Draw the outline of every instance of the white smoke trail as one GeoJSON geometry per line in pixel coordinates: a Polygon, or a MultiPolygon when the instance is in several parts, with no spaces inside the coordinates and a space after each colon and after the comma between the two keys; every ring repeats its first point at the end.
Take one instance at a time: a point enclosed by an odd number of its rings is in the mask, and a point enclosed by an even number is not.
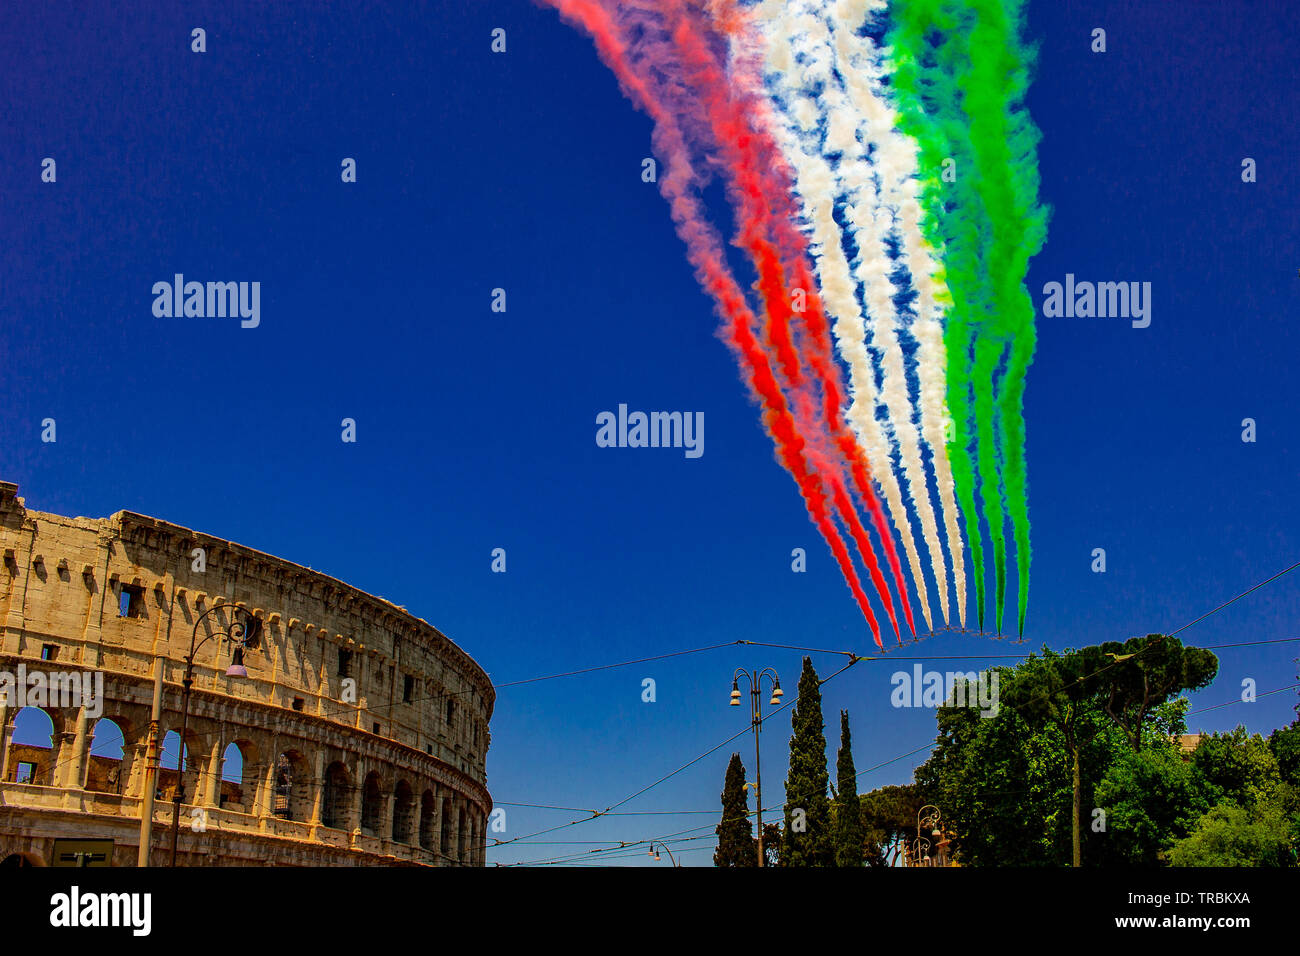
{"type": "MultiPolygon", "coordinates": [[[[882,227],[881,216],[892,209],[903,261],[917,293],[911,333],[917,342],[916,365],[919,388],[919,415],[921,436],[929,448],[944,523],[960,622],[965,626],[966,590],[963,543],[951,469],[946,452],[945,425],[949,418],[945,400],[947,359],[940,319],[944,304],[950,301],[936,253],[920,231],[922,214],[918,199],[918,167],[916,142],[899,132],[899,119],[886,94],[881,53],[870,36],[859,36],[857,32],[870,17],[887,6],[885,0],[835,0],[828,17],[839,72],[854,113],[861,117],[864,137],[874,151],[872,166],[879,173],[880,189],[874,218],[863,222],[864,226],[882,227]]],[[[927,544],[943,566],[931,515],[929,527],[922,523],[927,544]]],[[[948,618],[946,578],[935,575],[943,583],[941,601],[945,622],[948,618]]],[[[859,160],[851,164],[847,178],[867,172],[859,160]]],[[[828,143],[829,149],[838,146],[843,139],[828,143]]]]}
{"type": "Polygon", "coordinates": [[[846,150],[849,139],[858,153],[855,130],[858,124],[833,75],[831,38],[827,26],[802,2],[766,9],[765,30],[768,91],[777,108],[773,134],[795,173],[795,188],[810,235],[810,247],[821,282],[822,298],[832,319],[836,347],[849,368],[851,402],[846,416],[856,432],[900,536],[927,626],[933,628],[927,585],[892,460],[891,442],[875,412],[880,402],[891,421],[910,498],[917,506],[947,620],[946,572],[928,494],[907,387],[902,351],[898,341],[889,258],[884,243],[889,221],[881,218],[879,230],[870,224],[871,210],[862,204],[852,214],[860,232],[870,229],[875,242],[855,281],[833,213],[837,196],[851,199],[865,186],[875,195],[869,168],[859,161],[862,171],[847,188],[842,166],[838,177],[823,153],[846,150]],[[863,282],[874,319],[872,336],[868,336],[856,294],[858,281],[863,282]],[[881,395],[876,394],[874,367],[864,341],[879,355],[883,372],[881,395]],[[820,128],[826,122],[829,126],[823,151],[820,128]]]}
{"type": "MultiPolygon", "coordinates": [[[[894,133],[887,104],[868,93],[870,113],[849,102],[831,70],[832,63],[844,74],[844,49],[831,44],[831,32],[806,1],[783,7],[767,4],[769,59],[778,100],[784,100],[802,128],[793,134],[803,142],[801,165],[805,173],[819,162],[832,178],[831,188],[847,199],[846,214],[860,252],[853,273],[862,286],[872,320],[869,344],[882,371],[880,400],[890,419],[908,494],[914,504],[930,556],[944,620],[948,620],[947,568],[929,495],[918,437],[930,446],[948,533],[956,543],[955,575],[963,623],[965,584],[951,475],[943,443],[945,358],[941,327],[935,315],[935,296],[944,294],[933,276],[934,265],[918,229],[920,210],[915,198],[915,148],[909,140],[894,133]],[[891,209],[911,203],[912,209],[901,210],[902,232],[911,221],[911,233],[900,237],[905,260],[923,264],[918,286],[920,320],[912,325],[917,344],[921,431],[914,422],[898,328],[887,240],[891,232],[891,209]],[[823,153],[843,156],[837,177],[823,160],[823,153]],[[819,121],[826,126],[825,147],[815,140],[819,121]],[[865,148],[874,142],[877,148],[868,165],[865,148]],[[873,169],[879,172],[881,184],[878,192],[873,169]],[[865,144],[858,141],[858,129],[864,129],[865,144]]],[[[850,418],[863,434],[864,446],[872,441],[869,428],[876,423],[869,390],[856,388],[850,418]]],[[[858,370],[844,326],[836,326],[838,346],[852,369],[858,370]]],[[[858,316],[856,302],[837,311],[837,316],[858,316]]],[[[819,194],[800,187],[805,201],[819,194]]],[[[869,363],[865,369],[869,384],[874,384],[869,363]]],[[[897,525],[900,513],[890,501],[897,525]]],[[[899,528],[910,545],[910,533],[899,528]]],[[[924,585],[914,563],[913,574],[924,585]]],[[[823,188],[824,178],[811,188],[823,188]]]]}

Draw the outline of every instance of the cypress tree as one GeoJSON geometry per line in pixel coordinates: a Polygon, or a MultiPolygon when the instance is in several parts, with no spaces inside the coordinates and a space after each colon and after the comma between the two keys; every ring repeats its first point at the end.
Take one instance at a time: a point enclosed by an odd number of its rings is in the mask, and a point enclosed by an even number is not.
{"type": "Polygon", "coordinates": [[[721,798],[723,812],[721,821],[715,831],[718,837],[718,845],[714,855],[714,864],[718,867],[757,867],[756,843],[748,813],[747,794],[745,787],[745,769],[738,753],[733,753],[726,771],[724,786],[721,798]]]}
{"type": "Polygon", "coordinates": [[[859,867],[863,865],[864,853],[864,836],[856,780],[855,768],[851,751],[851,738],[847,711],[841,710],[841,740],[837,760],[837,799],[835,829],[835,862],[838,867],[859,867]]]}
{"type": "Polygon", "coordinates": [[[781,856],[782,866],[835,866],[835,855],[827,792],[829,782],[819,680],[809,658],[805,656],[798,688],[798,700],[793,710],[789,768],[785,786],[785,819],[781,856]]]}

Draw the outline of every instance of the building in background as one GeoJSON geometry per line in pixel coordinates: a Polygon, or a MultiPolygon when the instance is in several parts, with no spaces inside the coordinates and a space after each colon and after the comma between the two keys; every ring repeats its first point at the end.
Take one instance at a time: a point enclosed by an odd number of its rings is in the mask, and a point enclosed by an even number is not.
{"type": "Polygon", "coordinates": [[[157,773],[151,865],[167,864],[175,787],[183,673],[197,621],[199,640],[228,626],[236,607],[262,621],[260,645],[242,655],[248,676],[228,676],[232,648],[210,639],[196,655],[183,766],[184,786],[178,861],[181,865],[482,865],[491,800],[484,775],[494,692],[486,673],[446,635],[401,608],[320,573],[240,545],[125,510],[105,519],[73,518],[27,510],[15,484],[0,483],[0,675],[55,674],[66,686],[86,675],[103,674],[102,702],[48,701],[49,747],[13,743],[15,718],[27,698],[0,701],[0,865],[43,865],[81,859],[70,850],[96,840],[101,864],[133,866],[137,859],[155,659],[163,660],[162,768],[157,773]],[[114,726],[124,740],[120,759],[91,752],[95,736],[115,736],[114,726]]]}

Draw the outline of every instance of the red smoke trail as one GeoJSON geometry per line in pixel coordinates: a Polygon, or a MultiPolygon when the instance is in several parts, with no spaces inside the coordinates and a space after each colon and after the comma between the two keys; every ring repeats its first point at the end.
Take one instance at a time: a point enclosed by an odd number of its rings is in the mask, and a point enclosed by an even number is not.
{"type": "MultiPolygon", "coordinates": [[[[849,465],[858,493],[867,506],[883,546],[913,637],[915,626],[901,567],[888,522],[875,491],[860,446],[841,415],[844,397],[838,366],[834,363],[829,325],[808,266],[806,239],[791,225],[795,214],[789,182],[778,178],[789,171],[773,139],[752,120],[761,113],[761,98],[751,95],[742,103],[701,35],[706,27],[676,2],[671,2],[672,38],[680,57],[689,70],[689,87],[701,94],[719,145],[726,156],[742,226],[742,245],[751,255],[760,274],[758,285],[769,320],[766,329],[790,388],[803,388],[800,354],[807,360],[822,391],[824,421],[844,461],[849,465]],[[804,332],[796,349],[788,329],[792,315],[798,315],[804,332]],[[791,305],[796,288],[805,292],[805,310],[794,314],[791,305]],[[791,272],[796,279],[791,286],[785,279],[791,272]],[[774,243],[767,240],[765,232],[773,233],[774,243]]],[[[898,635],[889,589],[882,578],[866,536],[855,534],[866,564],[898,635]]],[[[714,5],[730,24],[741,20],[724,0],[714,5]]],[[[849,510],[839,509],[852,530],[858,519],[849,502],[849,510]]]]}
{"type": "MultiPolygon", "coordinates": [[[[668,172],[660,184],[702,286],[713,296],[723,316],[726,341],[741,359],[744,379],[763,406],[763,423],[776,444],[779,458],[796,481],[815,525],[825,538],[879,646],[883,648],[876,619],[858,579],[844,543],[828,512],[822,478],[808,469],[806,444],[789,410],[766,355],[753,332],[758,322],[727,268],[719,240],[689,189],[696,178],[675,114],[663,108],[650,83],[637,75],[628,62],[627,48],[618,25],[594,0],[550,0],[564,18],[583,27],[595,40],[598,52],[620,81],[624,93],[648,113],[655,122],[656,151],[669,158],[668,172]]],[[[846,497],[837,477],[835,484],[839,497],[846,497]]]]}

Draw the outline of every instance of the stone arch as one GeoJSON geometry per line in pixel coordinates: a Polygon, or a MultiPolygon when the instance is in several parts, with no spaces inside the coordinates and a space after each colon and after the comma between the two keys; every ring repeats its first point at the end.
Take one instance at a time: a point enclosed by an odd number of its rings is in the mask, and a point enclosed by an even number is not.
{"type": "Polygon", "coordinates": [[[465,865],[467,859],[466,855],[469,843],[468,828],[468,813],[464,802],[458,800],[457,817],[457,839],[455,857],[458,865],[465,865]]]}
{"type": "Polygon", "coordinates": [[[326,768],[323,781],[322,808],[322,824],[327,827],[351,832],[353,828],[351,796],[353,791],[353,780],[344,763],[335,760],[326,768]]]}
{"type": "Polygon", "coordinates": [[[306,821],[311,811],[311,773],[306,759],[297,749],[286,749],[279,754],[272,769],[271,810],[273,815],[287,820],[306,821]]]}
{"type": "Polygon", "coordinates": [[[222,753],[218,806],[236,812],[251,813],[255,802],[259,778],[259,748],[251,741],[243,737],[230,740],[222,753]]]}
{"type": "Polygon", "coordinates": [[[179,762],[182,766],[180,767],[188,772],[192,758],[192,747],[188,746],[182,747],[180,743],[180,733],[175,730],[169,730],[164,734],[160,744],[159,759],[159,769],[177,771],[179,762]]]}
{"type": "Polygon", "coordinates": [[[418,838],[420,847],[430,850],[435,850],[434,842],[437,816],[436,799],[433,789],[428,789],[421,795],[418,838]]]}
{"type": "Polygon", "coordinates": [[[28,867],[43,867],[47,865],[39,854],[32,852],[15,852],[0,858],[0,869],[4,869],[28,867]]]}
{"type": "Polygon", "coordinates": [[[196,754],[201,754],[201,749],[196,750],[194,733],[187,733],[187,742],[182,746],[179,731],[169,729],[163,736],[159,745],[159,763],[157,782],[160,798],[166,801],[172,800],[179,781],[183,777],[185,799],[193,803],[198,790],[198,774],[195,764],[196,754]]]}
{"type": "Polygon", "coordinates": [[[392,839],[396,842],[404,844],[414,844],[415,816],[415,802],[412,788],[406,780],[400,780],[394,789],[393,804],[392,839]]]}
{"type": "Polygon", "coordinates": [[[56,719],[59,715],[41,707],[29,705],[18,709],[13,716],[13,732],[8,737],[8,759],[7,782],[47,786],[54,786],[58,772],[57,742],[62,721],[56,719]]]}
{"type": "Polygon", "coordinates": [[[91,744],[88,753],[88,765],[84,788],[90,791],[118,794],[124,793],[128,782],[126,757],[128,748],[127,730],[112,717],[104,716],[94,722],[91,744]]]}
{"type": "Polygon", "coordinates": [[[365,777],[362,788],[362,811],[360,827],[363,834],[371,836],[379,836],[382,827],[384,794],[382,790],[380,774],[376,771],[372,771],[365,777]]]}

